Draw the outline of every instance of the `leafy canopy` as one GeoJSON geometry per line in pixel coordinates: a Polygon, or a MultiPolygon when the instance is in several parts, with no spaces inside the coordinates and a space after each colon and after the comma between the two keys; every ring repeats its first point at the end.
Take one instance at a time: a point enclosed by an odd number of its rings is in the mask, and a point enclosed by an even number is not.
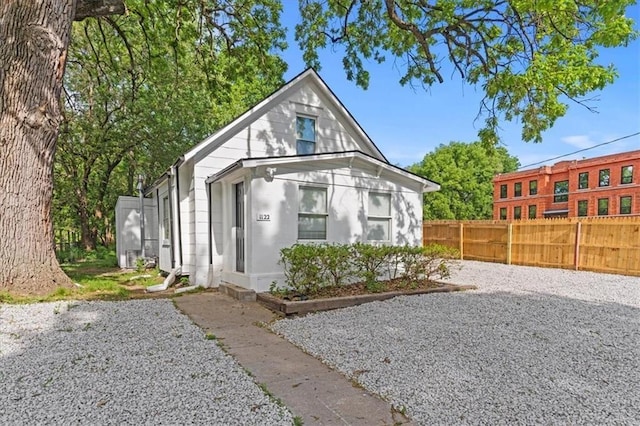
{"type": "Polygon", "coordinates": [[[520,166],[517,158],[510,155],[504,147],[488,147],[480,142],[470,143],[452,142],[447,145],[441,145],[432,152],[426,155],[422,161],[409,167],[411,171],[441,184],[441,190],[437,192],[426,193],[424,197],[424,207],[423,214],[425,219],[452,219],[461,220],[488,219],[492,218],[493,196],[493,178],[495,174],[514,171],[520,166]]]}
{"type": "Polygon", "coordinates": [[[134,194],[138,174],[146,174],[148,185],[183,153],[205,136],[212,133],[281,85],[286,65],[276,53],[284,48],[285,33],[279,22],[281,7],[279,1],[246,0],[242,2],[189,0],[185,1],[150,2],[142,0],[128,0],[126,15],[106,16],[74,23],[64,81],[65,95],[63,99],[64,119],[55,161],[54,217],[57,226],[81,229],[85,246],[95,245],[97,239],[104,243],[108,241],[113,220],[113,211],[118,195],[134,194]]]}
{"type": "Polygon", "coordinates": [[[365,88],[369,82],[366,60],[384,62],[388,55],[397,59],[396,65],[404,71],[400,83],[428,86],[436,82],[443,83],[445,75],[455,73],[468,83],[481,86],[485,95],[478,114],[486,119],[479,135],[482,141],[495,144],[499,141],[498,126],[501,119],[521,121],[523,140],[540,142],[544,131],[552,127],[555,121],[566,113],[569,100],[591,108],[584,96],[613,82],[616,75],[614,66],[597,64],[598,48],[623,46],[636,37],[632,20],[625,16],[625,10],[635,0],[301,0],[300,9],[303,20],[296,28],[296,36],[308,64],[320,68],[318,51],[331,45],[344,47],[343,65],[348,78],[365,88]]]}

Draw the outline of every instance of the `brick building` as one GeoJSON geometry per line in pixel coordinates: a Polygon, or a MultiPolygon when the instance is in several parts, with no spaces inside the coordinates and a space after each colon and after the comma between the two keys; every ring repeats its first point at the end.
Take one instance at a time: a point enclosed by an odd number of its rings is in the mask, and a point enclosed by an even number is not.
{"type": "Polygon", "coordinates": [[[496,175],[494,179],[493,215],[494,219],[511,219],[619,215],[640,215],[640,150],[580,160],[562,161],[550,166],[496,175]]]}

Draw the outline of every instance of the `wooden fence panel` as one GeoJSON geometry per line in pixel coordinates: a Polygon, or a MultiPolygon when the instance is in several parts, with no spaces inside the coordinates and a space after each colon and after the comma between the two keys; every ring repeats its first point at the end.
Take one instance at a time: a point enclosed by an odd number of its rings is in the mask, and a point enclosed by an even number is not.
{"type": "Polygon", "coordinates": [[[575,260],[576,224],[554,221],[513,222],[511,259],[513,264],[548,267],[575,268],[575,260]]]}
{"type": "Polygon", "coordinates": [[[640,276],[640,216],[626,216],[624,217],[601,217],[546,219],[515,221],[433,221],[424,223],[423,244],[436,243],[459,249],[463,259],[517,264],[522,265],[568,268],[640,276]]]}
{"type": "Polygon", "coordinates": [[[423,245],[433,244],[434,243],[457,249],[460,249],[460,225],[456,223],[438,223],[424,222],[423,229],[423,245]]]}
{"type": "Polygon", "coordinates": [[[640,223],[612,223],[600,221],[601,222],[587,222],[582,224],[581,229],[579,264],[580,269],[640,276],[640,223]]]}
{"type": "Polygon", "coordinates": [[[485,224],[465,223],[463,227],[463,259],[503,263],[507,263],[508,257],[508,224],[485,224]]]}

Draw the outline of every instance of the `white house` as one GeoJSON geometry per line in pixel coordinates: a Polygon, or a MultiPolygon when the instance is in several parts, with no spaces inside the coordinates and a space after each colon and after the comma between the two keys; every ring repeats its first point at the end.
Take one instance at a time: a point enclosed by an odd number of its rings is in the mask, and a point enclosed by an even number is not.
{"type": "Polygon", "coordinates": [[[159,269],[168,272],[179,267],[194,285],[216,286],[222,281],[260,291],[266,291],[274,280],[283,285],[284,274],[278,262],[280,249],[298,243],[325,242],[362,242],[418,245],[422,243],[422,193],[439,190],[439,185],[390,164],[360,126],[315,71],[309,68],[229,124],[204,140],[180,157],[162,177],[144,191],[156,208],[157,218],[146,222],[158,223],[159,269]]]}

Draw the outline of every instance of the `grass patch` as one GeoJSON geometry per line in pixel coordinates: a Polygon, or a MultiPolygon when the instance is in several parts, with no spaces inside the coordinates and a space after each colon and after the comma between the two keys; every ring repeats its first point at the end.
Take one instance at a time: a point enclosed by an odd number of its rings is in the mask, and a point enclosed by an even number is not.
{"type": "Polygon", "coordinates": [[[62,263],[61,267],[66,274],[77,285],[73,288],[67,288],[59,287],[50,294],[43,296],[31,296],[15,295],[5,291],[0,291],[0,303],[17,304],[58,301],[59,300],[125,300],[143,295],[146,287],[163,282],[164,277],[159,276],[157,269],[143,272],[131,271],[123,271],[117,266],[115,252],[110,251],[97,256],[90,253],[82,260],[71,263],[62,263]]]}

